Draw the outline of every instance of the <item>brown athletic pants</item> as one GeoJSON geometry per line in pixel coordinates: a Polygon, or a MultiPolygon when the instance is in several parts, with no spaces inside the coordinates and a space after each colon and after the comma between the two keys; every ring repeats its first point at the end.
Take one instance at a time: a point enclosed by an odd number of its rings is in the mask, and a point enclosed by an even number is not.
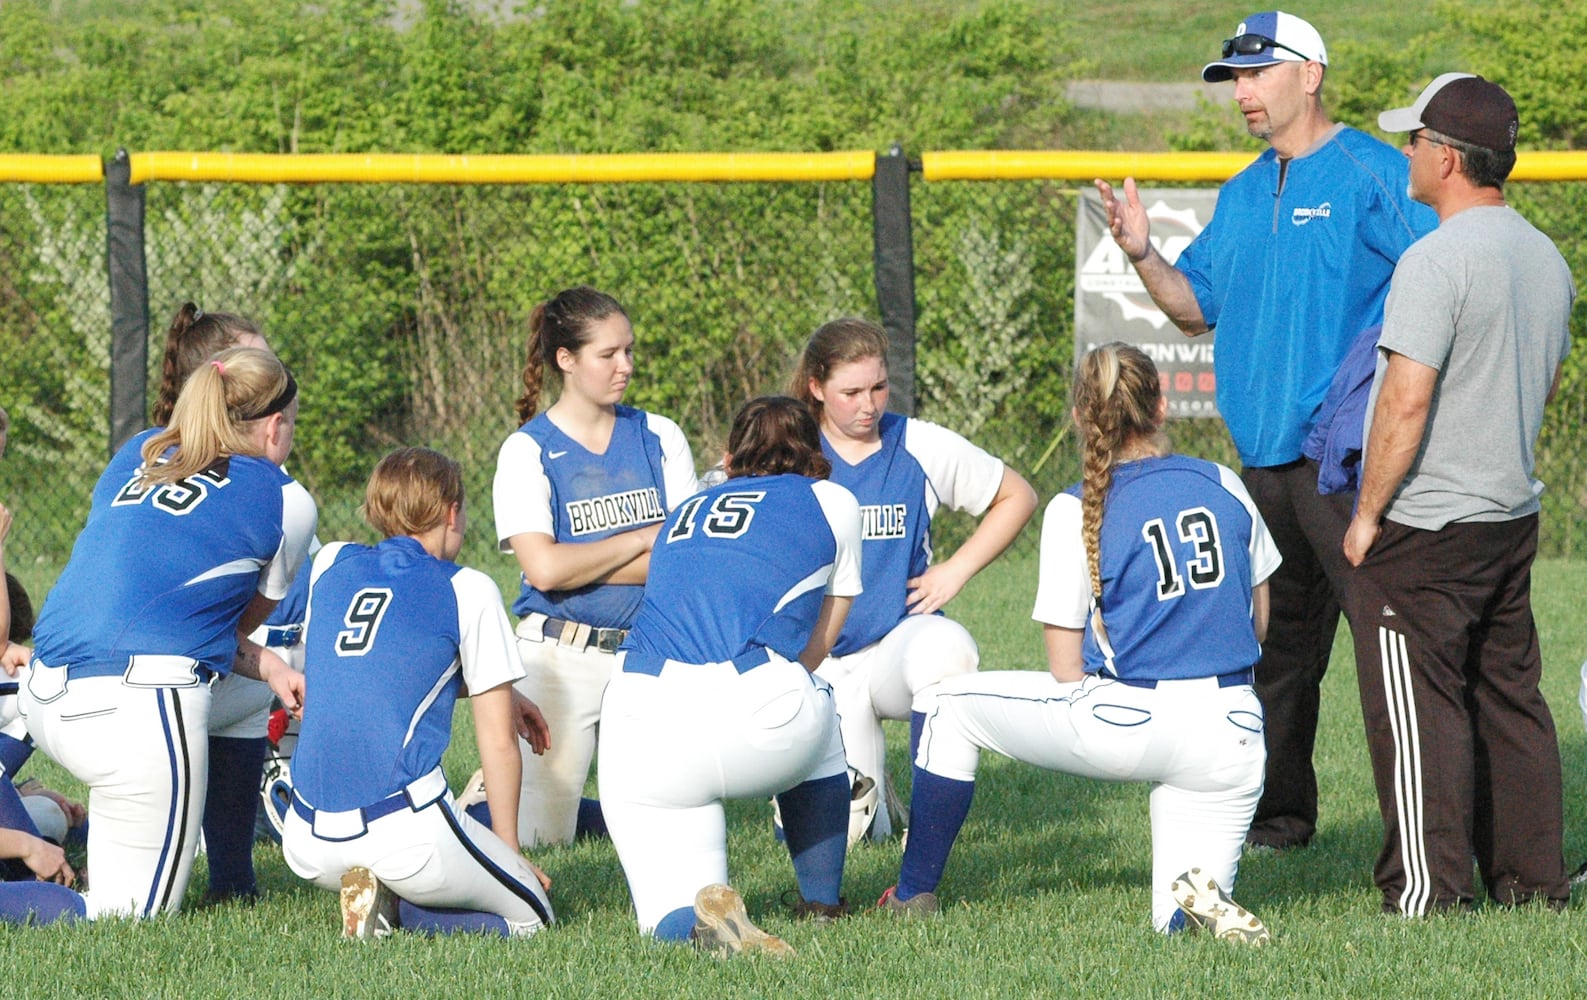
{"type": "Polygon", "coordinates": [[[1416,915],[1473,902],[1473,857],[1491,900],[1509,905],[1540,897],[1560,906],[1569,900],[1569,886],[1564,866],[1561,762],[1553,719],[1539,689],[1542,665],[1538,637],[1530,606],[1530,568],[1536,552],[1538,519],[1535,515],[1511,521],[1457,523],[1432,532],[1385,521],[1378,541],[1352,576],[1355,645],[1362,704],[1385,835],[1375,872],[1385,911],[1416,915]]]}

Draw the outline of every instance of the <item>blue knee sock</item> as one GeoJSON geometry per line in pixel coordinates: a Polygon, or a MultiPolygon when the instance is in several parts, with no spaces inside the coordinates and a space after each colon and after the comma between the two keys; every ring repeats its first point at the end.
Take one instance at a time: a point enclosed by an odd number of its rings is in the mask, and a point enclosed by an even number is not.
{"type": "Polygon", "coordinates": [[[202,823],[209,869],[209,893],[218,896],[250,896],[258,893],[252,855],[264,762],[268,747],[268,738],[229,738],[210,736],[209,741],[209,768],[206,803],[202,823]]]}
{"type": "Polygon", "coordinates": [[[609,835],[599,799],[581,798],[578,808],[576,823],[575,839],[596,838],[606,839],[609,835]]]}
{"type": "Polygon", "coordinates": [[[0,765],[4,770],[6,774],[15,775],[30,757],[34,749],[31,739],[20,739],[0,733],[0,765]]]}
{"type": "Polygon", "coordinates": [[[787,843],[802,897],[807,901],[835,905],[839,903],[847,840],[850,793],[849,777],[845,773],[805,782],[777,796],[787,843]]]}
{"type": "Polygon", "coordinates": [[[18,830],[36,837],[39,836],[39,832],[12,781],[7,777],[0,776],[0,828],[18,830]]]}
{"type": "Polygon", "coordinates": [[[911,767],[915,765],[922,736],[925,719],[925,714],[921,712],[911,712],[910,723],[909,763],[911,767]]]}
{"type": "Polygon", "coordinates": [[[433,936],[456,933],[472,933],[493,934],[505,937],[510,935],[507,921],[500,915],[478,911],[457,909],[424,907],[399,898],[399,922],[403,929],[433,936]]]}
{"type": "Polygon", "coordinates": [[[465,813],[477,822],[489,829],[493,827],[491,814],[487,802],[481,801],[464,808],[465,813]]]}
{"type": "Polygon", "coordinates": [[[653,937],[658,940],[673,942],[687,942],[691,937],[696,921],[696,916],[692,906],[680,908],[670,912],[658,923],[653,932],[653,937]]]}
{"type": "Polygon", "coordinates": [[[974,781],[961,781],[936,775],[917,767],[913,771],[913,782],[908,843],[903,856],[896,895],[901,902],[923,892],[935,892],[950,852],[969,811],[975,787],[974,781]]]}
{"type": "MultiPolygon", "coordinates": [[[[39,832],[9,776],[0,775],[0,828],[17,830],[35,837],[39,836],[39,832]]],[[[34,880],[35,874],[19,859],[0,860],[0,880],[11,882],[16,881],[25,882],[34,880]]]]}
{"type": "Polygon", "coordinates": [[[67,887],[49,882],[34,881],[30,882],[11,882],[0,884],[0,920],[11,923],[43,925],[61,921],[70,921],[86,918],[86,909],[83,897],[67,887]]]}

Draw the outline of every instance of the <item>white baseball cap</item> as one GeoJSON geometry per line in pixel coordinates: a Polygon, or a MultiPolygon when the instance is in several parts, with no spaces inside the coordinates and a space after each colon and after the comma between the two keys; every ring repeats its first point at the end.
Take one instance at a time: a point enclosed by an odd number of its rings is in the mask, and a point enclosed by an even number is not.
{"type": "Polygon", "coordinates": [[[1323,40],[1315,28],[1304,19],[1281,11],[1270,11],[1250,15],[1237,26],[1233,35],[1222,43],[1222,59],[1206,65],[1201,73],[1205,82],[1214,83],[1232,79],[1234,68],[1267,66],[1286,61],[1302,62],[1314,61],[1327,66],[1328,60],[1323,40]]]}

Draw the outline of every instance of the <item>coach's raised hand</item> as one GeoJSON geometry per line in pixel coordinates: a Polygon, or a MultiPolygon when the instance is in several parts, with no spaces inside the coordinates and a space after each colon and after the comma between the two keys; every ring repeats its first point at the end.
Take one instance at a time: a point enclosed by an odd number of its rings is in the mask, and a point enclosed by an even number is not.
{"type": "Polygon", "coordinates": [[[1101,196],[1104,210],[1107,214],[1109,230],[1114,239],[1132,263],[1140,263],[1151,251],[1149,217],[1139,197],[1136,183],[1133,178],[1125,178],[1122,201],[1115,193],[1110,184],[1098,178],[1094,183],[1101,196]]]}

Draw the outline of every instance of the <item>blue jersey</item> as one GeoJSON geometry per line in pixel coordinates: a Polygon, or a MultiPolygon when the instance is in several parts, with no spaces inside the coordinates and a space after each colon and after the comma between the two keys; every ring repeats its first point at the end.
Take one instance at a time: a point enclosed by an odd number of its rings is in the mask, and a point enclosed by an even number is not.
{"type": "Polygon", "coordinates": [[[304,558],[315,523],[315,509],[307,492],[265,457],[227,456],[179,483],[140,488],[141,447],[152,431],[133,438],[118,451],[95,486],[89,517],[67,565],[37,616],[35,657],[49,666],[124,666],[129,656],[151,654],[188,656],[218,673],[228,672],[235,654],[237,625],[256,591],[279,601],[304,558]]]}
{"type": "Polygon", "coordinates": [[[302,726],[292,765],[293,788],[316,809],[338,811],[370,805],[392,794],[438,767],[451,737],[453,706],[462,688],[477,694],[524,676],[498,588],[485,574],[434,558],[414,538],[399,535],[372,548],[344,542],[327,545],[315,559],[305,640],[305,690],[302,726]]]}
{"type": "Polygon", "coordinates": [[[827,482],[794,475],[736,478],[692,496],[670,517],[652,551],[646,595],[641,610],[622,648],[627,651],[624,670],[657,674],[666,659],[698,664],[723,662],[749,656],[746,668],[765,662],[766,649],[794,661],[808,644],[825,595],[852,596],[860,591],[859,516],[854,498],[846,490],[827,482]]]}
{"type": "Polygon", "coordinates": [[[1278,551],[1238,475],[1216,463],[1180,456],[1166,456],[1116,465],[1112,487],[1106,500],[1100,540],[1104,638],[1092,627],[1090,582],[1083,540],[1079,484],[1058,495],[1048,506],[1043,525],[1038,594],[1033,617],[1046,624],[1084,630],[1084,671],[1131,679],[1167,680],[1224,675],[1252,667],[1261,654],[1252,623],[1252,588],[1269,577],[1280,562],[1278,551]]]}
{"type": "Polygon", "coordinates": [[[1245,465],[1274,467],[1298,459],[1337,367],[1360,330],[1380,322],[1392,272],[1403,250],[1438,225],[1435,213],[1408,197],[1408,161],[1401,152],[1352,128],[1340,127],[1307,152],[1284,163],[1271,148],[1222,187],[1213,218],[1175,262],[1189,281],[1206,323],[1216,331],[1215,371],[1217,404],[1245,465]]]}
{"type": "MultiPolygon", "coordinates": [[[[493,494],[499,544],[503,551],[510,552],[509,538],[527,532],[546,534],[558,542],[591,542],[662,521],[668,511],[696,489],[692,457],[682,433],[672,421],[625,406],[617,406],[616,423],[605,453],[595,454],[564,433],[542,412],[509,437],[500,450],[493,494]]],[[[523,581],[512,611],[521,617],[535,612],[605,628],[626,628],[631,624],[644,594],[642,585],[594,584],[566,591],[542,592],[523,581]]]]}
{"type": "Polygon", "coordinates": [[[885,637],[906,615],[907,581],[925,572],[931,561],[930,521],[939,505],[980,515],[990,504],[1002,482],[1003,462],[955,434],[937,425],[886,412],[879,423],[880,449],[853,465],[841,458],[823,434],[823,452],[832,464],[831,480],[852,492],[860,505],[862,527],[864,592],[854,603],[832,654],[846,656],[885,637]]]}

